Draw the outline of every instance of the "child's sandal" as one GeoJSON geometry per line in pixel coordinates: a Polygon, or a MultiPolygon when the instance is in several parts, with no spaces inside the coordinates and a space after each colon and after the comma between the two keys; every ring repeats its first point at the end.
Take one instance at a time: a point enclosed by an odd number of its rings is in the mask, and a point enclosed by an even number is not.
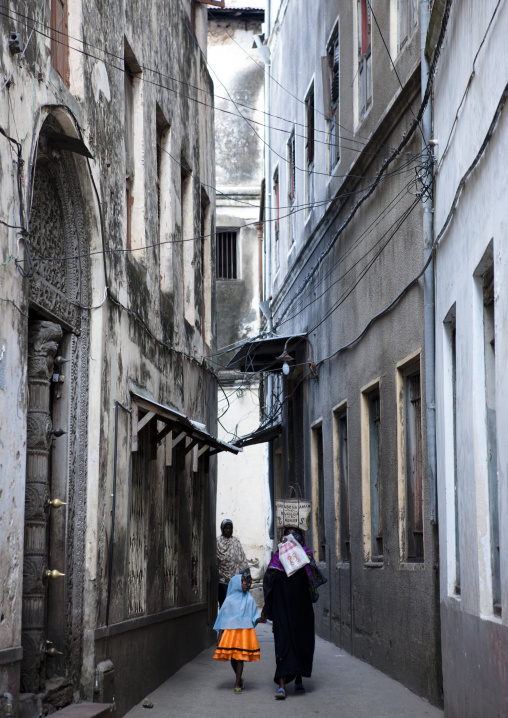
{"type": "Polygon", "coordinates": [[[244,689],[240,686],[241,687],[236,687],[235,685],[234,689],[234,693],[237,694],[241,694],[243,690],[244,689]]]}

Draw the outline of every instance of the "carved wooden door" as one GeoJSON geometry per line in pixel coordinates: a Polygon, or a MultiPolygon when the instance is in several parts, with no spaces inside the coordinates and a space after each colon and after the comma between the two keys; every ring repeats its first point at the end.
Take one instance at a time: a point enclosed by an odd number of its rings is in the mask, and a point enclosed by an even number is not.
{"type": "Polygon", "coordinates": [[[48,642],[46,628],[48,581],[52,580],[52,572],[56,570],[48,565],[48,530],[50,507],[50,490],[51,450],[54,434],[51,412],[51,386],[55,359],[59,343],[63,335],[61,326],[53,322],[41,320],[29,320],[28,357],[27,462],[25,504],[25,542],[23,566],[23,595],[22,638],[23,649],[22,678],[22,690],[26,692],[38,692],[44,688],[46,655],[51,646],[48,642]]]}

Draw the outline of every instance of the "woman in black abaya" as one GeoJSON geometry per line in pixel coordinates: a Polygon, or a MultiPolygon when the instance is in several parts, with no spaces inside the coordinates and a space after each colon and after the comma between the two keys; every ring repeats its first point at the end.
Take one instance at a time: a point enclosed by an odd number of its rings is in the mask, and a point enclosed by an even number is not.
{"type": "Polygon", "coordinates": [[[287,527],[284,532],[283,543],[287,535],[293,534],[310,558],[311,562],[288,578],[279,559],[279,551],[275,553],[265,574],[263,584],[265,599],[262,616],[272,620],[275,646],[276,668],[274,680],[278,686],[275,698],[284,700],[286,696],[286,685],[296,678],[295,692],[304,692],[302,677],[311,677],[315,640],[313,603],[319,598],[317,588],[327,581],[317,567],[311,551],[304,545],[303,536],[297,529],[287,527]]]}

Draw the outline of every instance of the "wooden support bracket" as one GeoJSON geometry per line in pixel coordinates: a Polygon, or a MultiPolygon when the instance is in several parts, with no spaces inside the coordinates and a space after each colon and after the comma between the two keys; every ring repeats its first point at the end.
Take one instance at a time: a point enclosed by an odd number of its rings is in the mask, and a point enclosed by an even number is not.
{"type": "Polygon", "coordinates": [[[177,445],[181,441],[187,436],[187,432],[183,431],[173,440],[172,445],[172,449],[174,449],[177,445]]]}
{"type": "Polygon", "coordinates": [[[191,438],[191,440],[189,444],[185,447],[185,449],[184,453],[186,454],[188,453],[198,444],[199,440],[200,439],[195,438],[191,438]]]}
{"type": "Polygon", "coordinates": [[[173,432],[169,431],[165,438],[166,440],[166,466],[172,466],[173,441],[173,432]]]}
{"type": "Polygon", "coordinates": [[[199,448],[197,456],[200,457],[207,451],[210,449],[210,446],[206,444],[205,445],[200,448],[199,448]]]}

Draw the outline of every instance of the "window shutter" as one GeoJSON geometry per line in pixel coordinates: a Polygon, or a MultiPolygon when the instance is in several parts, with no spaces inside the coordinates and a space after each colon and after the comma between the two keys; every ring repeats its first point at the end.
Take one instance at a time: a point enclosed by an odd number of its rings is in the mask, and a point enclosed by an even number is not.
{"type": "Polygon", "coordinates": [[[332,104],[330,88],[330,79],[329,56],[328,55],[321,57],[322,75],[323,97],[323,111],[324,115],[327,120],[331,120],[332,110],[331,104],[332,104]]]}
{"type": "Polygon", "coordinates": [[[332,69],[331,92],[331,96],[332,106],[336,105],[339,99],[339,45],[337,39],[333,46],[333,64],[332,69]]]}

